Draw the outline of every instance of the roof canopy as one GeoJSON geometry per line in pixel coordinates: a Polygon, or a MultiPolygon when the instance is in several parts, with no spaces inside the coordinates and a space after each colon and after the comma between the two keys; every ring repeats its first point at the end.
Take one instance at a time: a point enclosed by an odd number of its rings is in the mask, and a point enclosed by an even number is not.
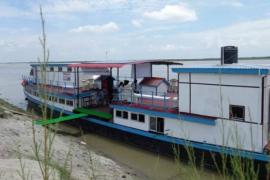
{"type": "MultiPolygon", "coordinates": [[[[44,65],[49,66],[64,66],[73,67],[92,68],[120,68],[124,66],[125,65],[131,65],[146,64],[148,63],[154,65],[183,65],[182,63],[176,62],[180,60],[176,59],[155,59],[153,60],[139,60],[121,61],[116,61],[108,63],[105,61],[89,61],[73,62],[49,62],[44,65]]],[[[33,66],[39,66],[43,63],[34,63],[30,65],[33,66]]]]}
{"type": "Polygon", "coordinates": [[[156,65],[183,65],[183,63],[175,62],[168,60],[167,61],[165,60],[161,61],[152,61],[151,64],[156,65]]]}
{"type": "Polygon", "coordinates": [[[175,61],[179,61],[180,60],[172,59],[155,59],[153,60],[139,60],[129,61],[128,64],[140,64],[149,63],[155,65],[184,65],[181,63],[175,61]]]}
{"type": "Polygon", "coordinates": [[[120,68],[126,64],[122,63],[80,63],[78,64],[71,64],[67,66],[71,67],[75,67],[88,68],[120,68]]]}

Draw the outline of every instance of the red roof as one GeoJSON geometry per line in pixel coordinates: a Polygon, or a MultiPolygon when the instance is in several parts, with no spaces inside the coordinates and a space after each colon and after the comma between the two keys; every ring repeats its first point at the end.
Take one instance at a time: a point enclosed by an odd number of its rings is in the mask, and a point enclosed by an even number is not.
{"type": "Polygon", "coordinates": [[[75,67],[90,68],[120,68],[126,64],[122,63],[81,63],[79,64],[71,64],[67,66],[71,67],[75,67]]]}
{"type": "Polygon", "coordinates": [[[148,86],[154,86],[154,87],[158,86],[163,82],[167,84],[167,85],[169,84],[164,78],[154,77],[144,77],[144,79],[138,84],[148,86]]]}

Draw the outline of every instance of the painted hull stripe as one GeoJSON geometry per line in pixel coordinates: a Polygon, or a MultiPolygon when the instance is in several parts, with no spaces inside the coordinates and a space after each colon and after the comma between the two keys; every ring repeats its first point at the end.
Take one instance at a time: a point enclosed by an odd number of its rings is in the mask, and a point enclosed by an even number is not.
{"type": "Polygon", "coordinates": [[[186,84],[197,85],[201,85],[216,86],[228,87],[232,87],[247,88],[261,88],[258,86],[254,86],[240,85],[223,84],[218,84],[204,83],[200,83],[192,82],[194,83],[186,82],[178,82],[181,84],[186,84]]]}
{"type": "Polygon", "coordinates": [[[206,118],[193,116],[189,115],[181,114],[175,114],[163,112],[154,111],[137,108],[125,106],[119,105],[111,105],[111,109],[112,108],[120,110],[130,111],[140,113],[147,114],[147,115],[163,117],[175,119],[192,122],[194,123],[198,123],[208,125],[214,126],[216,123],[215,119],[206,118]]]}
{"type": "Polygon", "coordinates": [[[205,73],[230,74],[243,74],[260,75],[265,75],[269,73],[269,70],[265,68],[251,68],[247,69],[243,68],[221,68],[223,67],[217,68],[204,68],[196,67],[194,68],[184,67],[182,68],[172,68],[172,71],[176,73],[205,73]]]}

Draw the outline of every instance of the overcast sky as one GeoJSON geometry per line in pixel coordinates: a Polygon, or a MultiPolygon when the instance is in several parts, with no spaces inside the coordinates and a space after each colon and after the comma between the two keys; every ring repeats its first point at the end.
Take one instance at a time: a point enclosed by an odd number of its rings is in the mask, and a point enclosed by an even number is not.
{"type": "Polygon", "coordinates": [[[184,1],[170,0],[41,0],[0,0],[0,61],[35,61],[41,52],[38,38],[40,34],[39,4],[41,4],[44,10],[51,61],[102,60],[114,60],[160,58],[195,58],[220,57],[220,46],[227,45],[235,45],[239,47],[239,56],[270,56],[270,0],[264,0],[202,0],[188,0],[184,1]]]}

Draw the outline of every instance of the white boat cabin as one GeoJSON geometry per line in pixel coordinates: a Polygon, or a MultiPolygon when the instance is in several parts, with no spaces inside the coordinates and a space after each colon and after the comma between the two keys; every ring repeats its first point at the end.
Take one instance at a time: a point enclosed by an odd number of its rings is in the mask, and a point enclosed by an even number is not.
{"type": "Polygon", "coordinates": [[[178,78],[177,82],[178,86],[178,91],[177,98],[168,96],[162,99],[163,103],[158,101],[158,97],[146,100],[144,98],[146,95],[141,94],[141,99],[134,101],[129,104],[113,104],[114,112],[114,122],[122,125],[181,139],[199,143],[211,145],[221,147],[226,147],[249,151],[262,153],[269,145],[269,114],[270,108],[269,104],[270,84],[270,67],[257,65],[250,65],[238,64],[237,47],[226,47],[221,49],[228,52],[222,53],[221,64],[208,66],[182,66],[178,68],[172,68],[173,72],[177,74],[178,78]],[[176,100],[178,105],[173,104],[176,100]]]}

